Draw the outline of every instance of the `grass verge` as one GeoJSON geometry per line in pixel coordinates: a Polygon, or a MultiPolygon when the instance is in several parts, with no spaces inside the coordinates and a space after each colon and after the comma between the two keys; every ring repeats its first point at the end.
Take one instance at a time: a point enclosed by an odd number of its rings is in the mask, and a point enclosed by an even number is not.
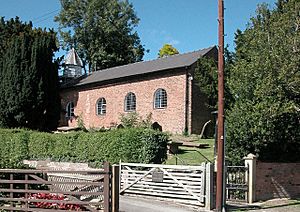
{"type": "Polygon", "coordinates": [[[173,165],[199,165],[203,162],[213,162],[214,156],[214,139],[199,139],[201,140],[193,141],[193,142],[206,144],[210,145],[206,148],[197,148],[189,147],[179,146],[179,152],[175,155],[169,155],[166,164],[173,165]]]}

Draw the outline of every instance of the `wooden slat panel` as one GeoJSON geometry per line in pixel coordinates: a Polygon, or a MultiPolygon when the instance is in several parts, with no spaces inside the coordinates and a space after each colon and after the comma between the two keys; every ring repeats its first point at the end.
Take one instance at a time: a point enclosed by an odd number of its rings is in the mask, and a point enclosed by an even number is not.
{"type": "Polygon", "coordinates": [[[153,164],[145,164],[129,163],[124,163],[120,164],[123,166],[140,167],[157,168],[171,169],[178,170],[199,170],[204,171],[205,168],[201,166],[191,166],[175,165],[169,165],[153,164]]]}
{"type": "MultiPolygon", "coordinates": [[[[175,188],[179,187],[181,188],[178,184],[174,184],[174,182],[170,183],[158,183],[150,181],[149,182],[143,181],[139,181],[141,182],[136,183],[136,185],[140,185],[141,183],[141,186],[147,187],[151,187],[156,186],[162,189],[167,188],[175,188]]],[[[191,185],[193,186],[189,185],[186,185],[187,187],[191,189],[200,191],[201,185],[195,185],[197,186],[191,185]]],[[[123,187],[123,184],[121,184],[121,187],[123,187]]]]}
{"type": "MultiPolygon", "coordinates": [[[[173,176],[171,177],[176,177],[176,179],[178,179],[188,182],[201,182],[203,178],[204,177],[200,177],[196,178],[195,177],[189,178],[187,174],[186,176],[188,177],[179,177],[175,176],[171,173],[169,173],[173,176]]],[[[152,180],[152,175],[151,173],[146,176],[144,175],[138,175],[122,174],[121,176],[122,178],[133,179],[139,178],[140,176],[144,176],[143,179],[148,180],[152,180]]],[[[167,175],[164,175],[164,180],[173,179],[167,175]]],[[[201,176],[201,173],[199,173],[199,176],[201,176]]]]}
{"type": "MultiPolygon", "coordinates": [[[[169,194],[182,195],[186,195],[190,196],[190,195],[187,191],[183,189],[179,190],[169,190],[171,189],[164,190],[152,188],[138,187],[132,187],[128,190],[134,191],[135,190],[144,191],[148,193],[158,193],[156,194],[162,193],[169,194]]],[[[193,192],[194,194],[198,194],[200,197],[200,192],[193,192]]],[[[195,197],[191,196],[193,199],[197,199],[195,197]]]]}
{"type": "Polygon", "coordinates": [[[198,202],[198,204],[202,204],[201,203],[198,199],[193,198],[192,196],[186,195],[182,196],[184,195],[175,195],[160,193],[143,192],[139,191],[128,190],[126,193],[128,194],[145,195],[150,196],[163,197],[168,198],[172,198],[172,200],[177,202],[177,201],[181,200],[183,201],[181,202],[186,202],[182,200],[187,200],[188,201],[193,200],[198,202]]]}
{"type": "MultiPolygon", "coordinates": [[[[13,207],[9,207],[3,206],[1,207],[0,208],[1,209],[6,210],[21,211],[34,211],[41,212],[39,211],[50,212],[56,211],[59,212],[66,212],[66,210],[53,209],[49,209],[35,208],[27,208],[13,207]]],[[[83,211],[87,211],[85,210],[80,210],[83,211]]]]}
{"type": "Polygon", "coordinates": [[[88,205],[100,205],[103,203],[99,202],[93,202],[83,201],[77,200],[79,201],[69,200],[58,200],[40,199],[34,199],[16,198],[10,198],[0,197],[0,200],[5,201],[23,202],[39,202],[56,203],[71,204],[88,205]]]}
{"type": "Polygon", "coordinates": [[[24,183],[31,184],[45,184],[49,185],[64,184],[68,184],[85,185],[99,185],[99,182],[88,182],[90,181],[83,182],[65,181],[50,181],[42,182],[31,180],[0,180],[0,183],[7,184],[26,184],[24,183]]]}
{"type": "Polygon", "coordinates": [[[30,169],[0,169],[0,173],[16,173],[25,174],[25,173],[29,174],[33,174],[42,173],[40,174],[47,173],[59,173],[82,174],[88,175],[95,174],[108,174],[110,173],[105,171],[98,169],[100,170],[77,170],[73,171],[69,170],[48,170],[30,169]]]}
{"type": "MultiPolygon", "coordinates": [[[[197,181],[183,181],[183,180],[180,182],[186,185],[192,185],[197,186],[195,185],[201,186],[202,184],[202,180],[200,181],[201,180],[197,181]]],[[[121,178],[124,179],[124,183],[125,182],[127,181],[128,183],[136,181],[136,179],[136,178],[125,178],[121,178]]],[[[171,178],[167,179],[164,178],[163,181],[163,183],[169,183],[174,184],[174,180],[170,179],[171,178]]],[[[152,182],[152,179],[147,179],[143,178],[143,179],[137,178],[138,179],[140,179],[141,182],[152,182]]],[[[157,184],[159,183],[154,183],[157,184]]]]}
{"type": "MultiPolygon", "coordinates": [[[[167,187],[163,187],[156,185],[148,186],[137,184],[136,184],[131,187],[133,188],[143,188],[151,190],[159,190],[163,191],[167,190],[172,192],[172,191],[176,192],[177,191],[183,191],[185,190],[181,187],[177,186],[176,187],[172,186],[171,185],[167,187]]],[[[201,192],[199,188],[195,189],[193,189],[194,194],[195,193],[199,193],[201,192]]]]}
{"type": "MultiPolygon", "coordinates": [[[[46,190],[39,190],[21,189],[1,189],[0,187],[0,192],[5,192],[22,193],[38,193],[53,194],[54,192],[46,190]]],[[[99,192],[81,191],[63,191],[61,192],[55,192],[55,194],[62,194],[79,195],[103,195],[103,192],[99,192]]]]}
{"type": "MultiPolygon", "coordinates": [[[[165,170],[172,174],[177,176],[180,177],[186,177],[184,176],[188,175],[192,177],[197,177],[195,178],[199,177],[199,173],[200,174],[204,171],[199,171],[185,172],[181,172],[181,170],[175,171],[177,170],[163,169],[165,170]]],[[[123,170],[120,172],[123,174],[141,174],[146,173],[149,169],[149,168],[146,170],[133,170],[135,169],[127,170],[129,169],[123,170]]],[[[157,169],[156,167],[155,169],[157,169]]]]}

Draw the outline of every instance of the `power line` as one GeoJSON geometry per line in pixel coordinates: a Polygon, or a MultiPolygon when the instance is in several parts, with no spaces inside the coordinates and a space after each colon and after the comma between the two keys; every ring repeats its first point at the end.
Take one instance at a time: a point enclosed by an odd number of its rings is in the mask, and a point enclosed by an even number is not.
{"type": "Polygon", "coordinates": [[[36,24],[47,20],[53,17],[51,16],[48,17],[43,19],[42,19],[38,21],[34,22],[36,24]]]}
{"type": "Polygon", "coordinates": [[[39,21],[39,19],[43,19],[45,17],[50,15],[59,11],[61,9],[56,9],[56,10],[49,12],[35,18],[33,18],[33,21],[39,21]]]}
{"type": "Polygon", "coordinates": [[[49,12],[46,13],[33,19],[32,21],[34,24],[38,24],[39,23],[47,20],[51,18],[53,18],[53,14],[57,15],[57,12],[61,9],[56,9],[56,10],[49,12]]]}

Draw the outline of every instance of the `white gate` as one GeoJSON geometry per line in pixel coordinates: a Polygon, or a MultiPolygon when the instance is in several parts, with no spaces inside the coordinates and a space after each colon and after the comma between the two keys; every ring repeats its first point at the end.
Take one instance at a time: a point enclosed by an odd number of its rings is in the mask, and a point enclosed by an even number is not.
{"type": "Polygon", "coordinates": [[[190,166],[170,165],[150,164],[120,163],[121,186],[120,193],[123,194],[131,194],[148,196],[152,196],[169,199],[173,201],[201,206],[206,205],[207,208],[211,208],[212,186],[212,165],[203,163],[201,166],[190,166]]]}

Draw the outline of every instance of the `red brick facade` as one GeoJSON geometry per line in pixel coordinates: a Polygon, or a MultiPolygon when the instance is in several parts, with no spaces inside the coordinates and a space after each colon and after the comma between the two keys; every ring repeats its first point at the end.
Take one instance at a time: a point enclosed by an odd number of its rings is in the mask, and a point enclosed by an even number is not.
{"type": "Polygon", "coordinates": [[[275,198],[287,198],[300,197],[300,163],[269,163],[257,162],[256,171],[256,200],[265,200],[275,198]]]}
{"type": "MultiPolygon", "coordinates": [[[[180,133],[184,130],[185,118],[185,109],[184,104],[186,96],[185,91],[186,74],[181,72],[175,75],[163,76],[159,78],[149,78],[127,82],[83,89],[78,90],[64,91],[61,93],[63,109],[64,109],[69,101],[73,101],[75,105],[75,109],[74,112],[76,117],[80,117],[83,121],[86,127],[91,128],[99,128],[103,127],[107,128],[116,125],[120,124],[120,115],[126,113],[124,107],[125,97],[129,92],[133,92],[136,96],[136,112],[141,116],[145,118],[148,114],[152,113],[153,122],[158,122],[162,127],[164,131],[176,132],[180,133]],[[167,95],[167,107],[164,109],[154,109],[154,92],[160,88],[166,89],[167,95]],[[96,115],[96,102],[101,97],[105,98],[107,103],[105,115],[96,115]]],[[[69,121],[69,126],[77,126],[77,121],[73,119],[69,121]]]]}
{"type": "MultiPolygon", "coordinates": [[[[66,125],[74,127],[78,126],[79,120],[88,128],[108,128],[120,125],[120,118],[122,114],[126,114],[125,107],[125,97],[130,92],[135,94],[136,100],[136,110],[137,114],[145,119],[150,113],[152,116],[152,123],[156,122],[161,126],[163,131],[180,134],[187,130],[189,133],[200,134],[203,126],[208,120],[212,120],[211,110],[207,109],[207,98],[202,94],[194,81],[193,76],[197,60],[201,57],[212,57],[216,59],[217,51],[216,47],[213,47],[189,53],[156,60],[137,63],[111,68],[110,70],[98,71],[93,73],[85,78],[79,79],[79,83],[65,87],[61,91],[62,107],[64,110],[69,102],[74,102],[74,117],[70,119],[65,118],[66,111],[62,111],[62,113],[60,125],[66,125]],[[154,94],[159,89],[164,89],[167,94],[167,107],[159,109],[154,108],[154,94]],[[97,101],[101,98],[105,98],[106,102],[106,114],[101,115],[97,115],[97,101]]],[[[214,126],[211,123],[210,127],[214,126]]]]}
{"type": "MultiPolygon", "coordinates": [[[[192,95],[194,90],[198,89],[191,84],[193,81],[189,74],[189,70],[181,69],[183,70],[176,70],[140,78],[131,80],[94,87],[84,88],[78,88],[66,89],[61,92],[62,104],[62,108],[66,108],[67,103],[72,101],[75,106],[75,118],[68,121],[68,125],[73,127],[77,126],[79,116],[86,128],[108,128],[120,124],[120,116],[127,113],[124,109],[125,97],[129,92],[133,92],[136,96],[136,112],[144,118],[151,113],[152,115],[152,122],[158,122],[162,127],[163,131],[181,134],[187,128],[190,133],[200,133],[200,129],[210,116],[210,111],[206,109],[204,104],[205,98],[198,95],[192,95]],[[163,109],[154,109],[154,92],[160,88],[165,89],[167,93],[167,107],[163,109]],[[96,103],[99,98],[106,98],[107,107],[106,115],[96,115],[96,103]],[[199,117],[198,113],[202,113],[203,117],[197,122],[195,122],[193,116],[199,117]],[[192,106],[199,105],[192,110],[192,106]],[[196,102],[193,105],[192,101],[196,102]]],[[[61,123],[66,124],[66,117],[63,113],[61,123]]]]}

